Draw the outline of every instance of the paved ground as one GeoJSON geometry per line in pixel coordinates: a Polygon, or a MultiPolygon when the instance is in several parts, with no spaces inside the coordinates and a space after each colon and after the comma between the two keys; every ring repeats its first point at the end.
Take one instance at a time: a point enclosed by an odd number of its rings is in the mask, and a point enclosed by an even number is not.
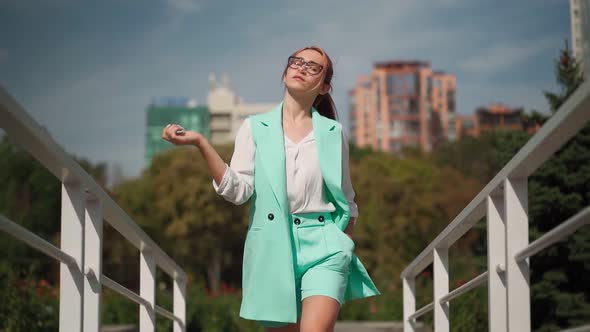
{"type": "MultiPolygon", "coordinates": [[[[383,322],[368,322],[346,321],[338,321],[334,332],[402,332],[403,330],[401,322],[391,322],[387,321],[383,322]]],[[[103,326],[102,332],[134,332],[138,331],[137,326],[133,325],[119,325],[117,326],[103,326]]],[[[416,330],[416,332],[431,332],[431,331],[423,328],[423,326],[419,325],[416,330]]]]}
{"type": "MultiPolygon", "coordinates": [[[[339,321],[336,325],[335,332],[403,332],[403,326],[401,322],[371,322],[343,321],[339,321]]],[[[422,325],[418,325],[416,331],[417,332],[430,332],[430,330],[425,329],[422,325]]]]}

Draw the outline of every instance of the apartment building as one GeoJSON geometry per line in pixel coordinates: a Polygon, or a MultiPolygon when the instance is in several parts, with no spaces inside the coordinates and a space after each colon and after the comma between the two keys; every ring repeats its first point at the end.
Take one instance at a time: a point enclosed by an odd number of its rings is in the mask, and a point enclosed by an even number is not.
{"type": "Polygon", "coordinates": [[[370,146],[374,149],[396,153],[406,146],[420,147],[423,151],[429,151],[435,146],[446,140],[456,139],[455,116],[456,80],[454,75],[432,70],[429,62],[415,61],[390,61],[375,63],[371,74],[360,76],[357,80],[356,87],[349,92],[349,115],[351,140],[359,146],[370,146]]]}
{"type": "Polygon", "coordinates": [[[230,86],[228,78],[224,75],[219,81],[214,74],[210,74],[209,80],[210,84],[207,100],[208,108],[210,116],[209,123],[212,144],[231,144],[234,142],[237,130],[248,115],[267,112],[272,110],[277,105],[272,103],[245,103],[230,86]]]}

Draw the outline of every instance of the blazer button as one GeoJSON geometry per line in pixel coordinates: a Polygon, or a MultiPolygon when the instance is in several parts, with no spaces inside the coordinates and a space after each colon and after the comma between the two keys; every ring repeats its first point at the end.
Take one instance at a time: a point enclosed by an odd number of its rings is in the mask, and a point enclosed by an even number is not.
{"type": "Polygon", "coordinates": [[[274,215],[271,213],[269,213],[267,217],[268,217],[269,220],[273,220],[274,219],[274,215]]]}
{"type": "Polygon", "coordinates": [[[318,218],[319,222],[323,222],[325,220],[323,215],[320,215],[318,218]]]}
{"type": "Polygon", "coordinates": [[[299,225],[301,222],[299,218],[295,218],[297,219],[294,219],[294,223],[297,225],[299,225]]]}

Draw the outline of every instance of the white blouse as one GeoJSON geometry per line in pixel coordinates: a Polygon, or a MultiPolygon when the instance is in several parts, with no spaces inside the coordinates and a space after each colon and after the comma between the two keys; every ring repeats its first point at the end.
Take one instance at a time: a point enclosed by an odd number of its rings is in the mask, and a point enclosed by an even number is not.
{"type": "MultiPolygon", "coordinates": [[[[326,199],[315,139],[312,130],[306,137],[296,144],[284,135],[286,166],[287,191],[290,213],[325,212],[335,212],[335,206],[326,199]]],[[[238,130],[236,135],[234,152],[231,159],[230,165],[226,165],[226,169],[219,185],[213,179],[212,183],[216,193],[222,196],[226,200],[238,205],[245,203],[253,193],[255,150],[255,146],[252,138],[250,126],[250,119],[246,118],[238,130]]],[[[351,217],[358,218],[358,208],[354,200],[355,195],[350,178],[349,163],[349,151],[348,140],[343,129],[342,132],[342,189],[349,204],[351,217]]]]}

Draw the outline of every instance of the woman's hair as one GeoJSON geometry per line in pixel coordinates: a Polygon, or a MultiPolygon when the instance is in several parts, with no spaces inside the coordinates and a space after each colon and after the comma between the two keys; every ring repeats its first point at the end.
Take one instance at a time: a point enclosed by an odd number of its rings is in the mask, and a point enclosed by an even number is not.
{"type": "MultiPolygon", "coordinates": [[[[319,94],[316,98],[313,103],[313,107],[317,109],[320,114],[333,120],[337,120],[337,113],[335,105],[331,96],[329,92],[324,95],[319,94]]],[[[317,51],[319,53],[326,59],[325,74],[323,83],[330,85],[330,91],[331,89],[331,81],[334,73],[333,64],[330,58],[327,54],[321,47],[317,46],[310,46],[299,49],[290,56],[295,56],[299,53],[305,50],[309,49],[317,51]]],[[[284,70],[282,77],[283,79],[286,75],[288,68],[288,64],[284,70]]]]}

